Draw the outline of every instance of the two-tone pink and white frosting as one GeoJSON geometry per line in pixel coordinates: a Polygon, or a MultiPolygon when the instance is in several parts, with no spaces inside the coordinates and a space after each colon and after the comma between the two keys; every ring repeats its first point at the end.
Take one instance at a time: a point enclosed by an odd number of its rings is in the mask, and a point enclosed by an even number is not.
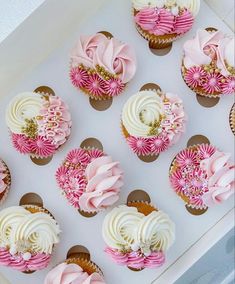
{"type": "Polygon", "coordinates": [[[136,71],[136,59],[134,50],[128,45],[121,42],[114,38],[107,38],[103,33],[97,33],[96,35],[90,36],[80,36],[79,40],[71,52],[71,59],[70,78],[74,86],[83,90],[92,96],[97,98],[108,97],[112,97],[116,96],[122,92],[125,86],[133,77],[136,71]]]}
{"type": "Polygon", "coordinates": [[[9,171],[4,162],[0,159],[0,194],[2,193],[8,189],[10,185],[9,186],[9,182],[6,182],[7,175],[8,177],[9,175],[9,171]]]}
{"type": "Polygon", "coordinates": [[[185,130],[186,118],[182,100],[177,95],[170,93],[157,92],[152,90],[147,90],[145,91],[141,91],[129,98],[129,99],[125,104],[122,113],[122,123],[128,134],[126,141],[136,155],[157,155],[164,151],[177,142],[185,130]]]}
{"type": "Polygon", "coordinates": [[[184,34],[189,31],[192,27],[195,18],[199,10],[200,6],[200,0],[177,0],[173,1],[165,0],[157,0],[153,1],[141,0],[132,0],[133,7],[135,11],[135,23],[145,31],[151,34],[156,36],[163,35],[175,34],[180,35],[184,34]]]}
{"type": "Polygon", "coordinates": [[[194,39],[186,41],[184,45],[184,53],[183,64],[186,69],[184,76],[185,81],[190,88],[200,88],[207,94],[231,94],[235,92],[234,46],[234,37],[225,35],[219,31],[214,31],[198,30],[194,39]]]}
{"type": "Polygon", "coordinates": [[[10,101],[6,111],[6,122],[10,132],[13,145],[18,152],[35,156],[42,158],[52,156],[60,146],[66,142],[70,134],[72,124],[71,117],[68,107],[62,100],[62,99],[57,96],[41,94],[33,92],[26,92],[19,94],[10,101]]]}
{"type": "Polygon", "coordinates": [[[44,281],[44,284],[105,284],[105,280],[104,279],[99,273],[95,272],[89,275],[89,274],[82,269],[79,265],[71,263],[70,264],[64,263],[58,265],[49,272],[46,277],[44,281]]]}
{"type": "Polygon", "coordinates": [[[101,150],[95,149],[86,149],[78,148],[80,149],[75,149],[69,152],[62,166],[59,167],[56,173],[56,179],[59,186],[68,200],[70,204],[79,209],[86,212],[98,212],[114,204],[119,198],[119,193],[123,183],[123,171],[120,169],[119,162],[114,162],[110,156],[106,156],[101,150]]]}
{"type": "Polygon", "coordinates": [[[201,144],[194,147],[190,147],[180,152],[176,157],[173,163],[173,168],[170,173],[170,181],[173,188],[179,195],[187,197],[188,205],[194,208],[201,209],[209,207],[215,204],[221,203],[228,199],[235,191],[235,182],[234,175],[235,165],[230,160],[231,154],[225,153],[208,144],[201,144]]]}

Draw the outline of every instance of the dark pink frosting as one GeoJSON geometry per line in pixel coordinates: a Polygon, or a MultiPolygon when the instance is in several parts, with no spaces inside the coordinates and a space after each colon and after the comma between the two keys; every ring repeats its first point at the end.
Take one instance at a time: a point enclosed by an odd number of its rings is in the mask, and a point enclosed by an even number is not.
{"type": "Polygon", "coordinates": [[[0,248],[0,265],[4,266],[8,266],[20,271],[34,271],[43,269],[47,267],[50,261],[52,255],[40,253],[36,254],[33,254],[29,260],[24,260],[22,255],[20,254],[15,255],[11,255],[8,249],[4,248],[0,248]]]}

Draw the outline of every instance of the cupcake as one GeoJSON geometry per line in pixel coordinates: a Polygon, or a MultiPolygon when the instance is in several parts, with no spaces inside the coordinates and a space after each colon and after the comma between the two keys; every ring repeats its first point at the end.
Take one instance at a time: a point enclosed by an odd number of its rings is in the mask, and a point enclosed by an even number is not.
{"type": "Polygon", "coordinates": [[[145,201],[131,201],[124,205],[117,207],[107,214],[104,220],[102,230],[103,238],[107,246],[105,251],[110,258],[116,263],[120,265],[126,266],[132,270],[141,270],[147,268],[156,268],[162,265],[165,261],[165,253],[173,243],[175,238],[175,228],[174,224],[170,219],[167,214],[157,209],[151,204],[145,201]]]}
{"type": "Polygon", "coordinates": [[[70,204],[81,212],[95,214],[102,210],[103,210],[112,205],[119,199],[119,193],[123,183],[123,172],[120,167],[118,162],[114,162],[111,157],[106,155],[103,151],[95,148],[80,148],[69,151],[62,165],[58,169],[56,173],[56,178],[58,185],[70,204]]]}
{"type": "Polygon", "coordinates": [[[169,46],[178,38],[183,35],[191,29],[193,25],[195,18],[199,11],[200,5],[200,0],[136,0],[132,0],[132,3],[134,15],[134,19],[136,26],[137,30],[143,38],[149,41],[150,47],[156,49],[160,49],[165,48],[169,46]]]}
{"type": "Polygon", "coordinates": [[[51,157],[67,140],[70,134],[72,122],[71,121],[71,116],[67,105],[57,96],[43,93],[31,92],[25,92],[19,94],[12,99],[7,108],[6,113],[6,122],[9,129],[12,142],[15,149],[22,154],[27,154],[32,157],[41,158],[41,159],[51,157]]]}
{"type": "Polygon", "coordinates": [[[140,157],[143,156],[156,156],[165,151],[172,145],[176,143],[185,130],[186,115],[185,114],[182,101],[177,95],[170,93],[165,93],[161,91],[151,90],[142,90],[128,99],[123,108],[121,121],[122,131],[124,136],[132,151],[140,157]]]}
{"type": "Polygon", "coordinates": [[[186,41],[183,48],[184,52],[182,67],[182,75],[185,82],[191,90],[192,89],[196,94],[206,97],[214,98],[215,97],[220,97],[222,94],[227,95],[234,93],[235,89],[235,79],[234,56],[234,37],[225,35],[223,33],[212,28],[209,28],[205,30],[197,30],[196,36],[191,40],[186,41]]]}
{"type": "Polygon", "coordinates": [[[28,273],[46,268],[51,260],[52,250],[54,245],[60,241],[58,236],[60,232],[58,224],[56,222],[46,209],[33,205],[26,205],[24,206],[17,206],[9,207],[1,211],[0,212],[0,265],[7,266],[19,271],[28,273]]]}
{"type": "Polygon", "coordinates": [[[234,192],[235,183],[234,174],[235,165],[230,160],[230,154],[219,151],[216,147],[208,144],[196,144],[198,145],[191,146],[178,153],[171,164],[169,177],[172,188],[183,200],[186,204],[186,208],[189,209],[190,213],[197,215],[204,213],[208,208],[216,204],[220,204],[229,198],[234,192]]]}
{"type": "Polygon", "coordinates": [[[1,158],[0,161],[0,204],[4,201],[7,195],[10,188],[11,182],[11,177],[10,172],[7,166],[3,160],[1,158]]]}
{"type": "Polygon", "coordinates": [[[129,46],[112,37],[108,37],[102,33],[98,33],[91,36],[81,36],[73,49],[71,53],[70,66],[70,78],[73,85],[77,88],[81,90],[91,98],[97,100],[108,100],[122,93],[126,85],[133,77],[136,71],[136,59],[134,50],[129,46]]]}
{"type": "Polygon", "coordinates": [[[235,102],[232,107],[230,112],[229,119],[230,127],[234,135],[235,135],[235,102]]]}
{"type": "Polygon", "coordinates": [[[69,258],[64,262],[58,265],[50,271],[47,275],[45,279],[44,284],[68,284],[72,283],[77,284],[105,284],[105,279],[104,281],[103,275],[100,269],[94,263],[87,259],[79,257],[75,257],[73,258],[69,258]]]}

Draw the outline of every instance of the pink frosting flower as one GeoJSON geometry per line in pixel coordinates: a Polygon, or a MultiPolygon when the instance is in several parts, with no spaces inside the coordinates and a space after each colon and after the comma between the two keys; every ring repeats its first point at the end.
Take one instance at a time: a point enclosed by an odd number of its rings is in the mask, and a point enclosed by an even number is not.
{"type": "Polygon", "coordinates": [[[94,68],[93,60],[98,46],[100,45],[104,45],[107,41],[108,39],[103,34],[99,33],[98,33],[93,36],[80,36],[80,37],[76,45],[73,49],[71,53],[71,61],[72,67],[78,67],[81,63],[85,66],[90,68],[94,68]]]}
{"type": "Polygon", "coordinates": [[[206,159],[210,157],[215,153],[216,149],[215,147],[209,144],[200,144],[198,148],[198,153],[201,160],[206,159]]]}
{"type": "Polygon", "coordinates": [[[79,200],[80,209],[87,212],[96,212],[106,208],[114,204],[119,198],[120,187],[122,187],[123,183],[123,171],[119,167],[119,162],[113,162],[111,156],[105,156],[95,159],[89,164],[85,170],[85,174],[87,182],[87,185],[82,195],[79,200]]]}
{"type": "Polygon", "coordinates": [[[88,78],[89,78],[88,74],[86,70],[83,70],[77,67],[70,69],[70,78],[72,83],[75,87],[82,88],[86,86],[87,84],[88,78]]]}
{"type": "Polygon", "coordinates": [[[229,198],[234,193],[235,189],[235,184],[234,173],[235,165],[231,164],[230,159],[229,161],[231,155],[222,152],[216,151],[212,156],[207,159],[201,161],[200,166],[207,173],[208,179],[208,189],[209,191],[202,196],[204,203],[208,206],[215,204],[220,203],[229,198]]]}
{"type": "Polygon", "coordinates": [[[55,145],[54,145],[48,140],[41,136],[39,136],[35,139],[31,139],[30,142],[31,152],[35,154],[40,157],[45,158],[43,157],[48,157],[54,154],[56,149],[55,145]]]}
{"type": "Polygon", "coordinates": [[[96,148],[92,149],[89,149],[89,151],[87,153],[90,158],[90,162],[97,158],[104,156],[104,152],[98,149],[94,149],[96,148]]]}
{"type": "Polygon", "coordinates": [[[198,160],[197,153],[191,149],[184,149],[186,150],[182,150],[176,157],[176,160],[179,166],[184,167],[182,168],[189,166],[196,165],[198,164],[198,160]]]}
{"type": "Polygon", "coordinates": [[[103,95],[105,93],[104,88],[105,84],[103,79],[96,74],[94,74],[89,76],[89,80],[88,80],[86,88],[92,96],[93,95],[99,97],[103,95]]]}
{"type": "Polygon", "coordinates": [[[154,268],[159,267],[164,264],[165,260],[165,256],[163,252],[159,251],[160,252],[152,252],[151,255],[147,256],[144,261],[144,267],[147,268],[154,268]]]}
{"type": "Polygon", "coordinates": [[[74,149],[69,152],[66,157],[66,160],[70,163],[75,164],[73,165],[82,164],[80,165],[85,166],[89,163],[90,159],[89,154],[84,149],[80,148],[78,149],[74,149]]]}
{"type": "Polygon", "coordinates": [[[134,251],[129,253],[128,258],[127,266],[135,269],[140,269],[144,268],[144,263],[145,259],[144,255],[137,251],[137,252],[134,251]]]}
{"type": "Polygon", "coordinates": [[[120,265],[127,265],[128,261],[128,255],[127,253],[123,253],[115,249],[113,249],[109,247],[108,246],[105,250],[106,253],[112,258],[114,262],[120,265]]]}
{"type": "Polygon", "coordinates": [[[155,136],[157,137],[152,138],[151,143],[151,152],[155,154],[158,154],[168,149],[170,142],[169,138],[165,135],[159,134],[161,135],[155,136]]]}
{"type": "Polygon", "coordinates": [[[221,92],[221,81],[223,78],[224,77],[220,74],[216,73],[207,73],[205,80],[205,81],[202,82],[202,87],[205,92],[209,94],[212,94],[216,92],[221,92]]]}
{"type": "Polygon", "coordinates": [[[185,188],[186,182],[182,174],[182,171],[180,170],[178,170],[174,172],[170,175],[170,181],[173,188],[178,194],[183,193],[183,189],[185,188]]]}
{"type": "Polygon", "coordinates": [[[222,93],[225,94],[231,94],[235,92],[235,77],[233,76],[228,76],[225,80],[225,82],[221,84],[222,93]]]}
{"type": "Polygon", "coordinates": [[[23,134],[19,134],[11,133],[12,142],[17,151],[18,151],[23,154],[29,154],[31,151],[30,139],[26,136],[23,134]]]}
{"type": "Polygon", "coordinates": [[[201,85],[203,81],[204,81],[206,76],[206,72],[199,66],[196,66],[189,68],[186,73],[184,77],[185,80],[187,84],[191,87],[195,88],[201,85]]]}
{"type": "Polygon", "coordinates": [[[8,249],[4,248],[0,248],[0,265],[7,266],[19,271],[34,271],[41,270],[47,267],[50,261],[51,257],[51,255],[42,253],[34,254],[33,254],[29,260],[24,260],[24,259],[22,255],[23,254],[11,255],[8,249]]]}
{"type": "Polygon", "coordinates": [[[142,29],[147,31],[152,34],[156,35],[160,35],[171,34],[174,32],[175,18],[175,16],[169,11],[163,8],[159,9],[153,8],[146,8],[142,9],[137,13],[135,17],[135,21],[142,29]]]}
{"type": "Polygon", "coordinates": [[[126,44],[122,43],[114,38],[112,38],[99,45],[95,53],[94,57],[94,61],[93,63],[95,67],[98,65],[103,68],[110,73],[117,76],[121,80],[123,84],[125,84],[130,81],[133,77],[136,71],[136,61],[135,52],[132,47],[126,44]]]}
{"type": "Polygon", "coordinates": [[[194,18],[192,14],[189,10],[185,9],[184,10],[184,11],[176,17],[176,21],[174,27],[174,33],[181,34],[183,34],[187,32],[191,29],[194,22],[194,18]]]}
{"type": "Polygon", "coordinates": [[[149,155],[151,152],[151,139],[139,137],[129,136],[127,139],[127,143],[129,144],[131,148],[134,152],[135,154],[140,155],[149,155]]]}
{"type": "Polygon", "coordinates": [[[112,97],[116,96],[122,92],[125,86],[120,79],[112,79],[114,78],[110,79],[104,82],[105,83],[104,88],[105,93],[111,97],[112,97]]]}
{"type": "Polygon", "coordinates": [[[63,187],[67,180],[67,176],[68,174],[69,168],[68,168],[63,165],[57,169],[56,173],[55,177],[56,175],[56,180],[59,186],[59,187],[63,188],[63,187]]]}
{"type": "Polygon", "coordinates": [[[64,263],[58,265],[50,271],[47,275],[45,279],[44,284],[105,284],[105,282],[102,276],[96,272],[90,275],[82,269],[79,265],[71,263],[70,264],[64,263]]]}

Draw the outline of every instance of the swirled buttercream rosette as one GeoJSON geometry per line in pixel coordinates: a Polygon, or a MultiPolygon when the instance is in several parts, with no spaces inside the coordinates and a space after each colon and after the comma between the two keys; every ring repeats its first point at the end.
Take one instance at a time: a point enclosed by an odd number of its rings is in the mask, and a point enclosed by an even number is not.
{"type": "Polygon", "coordinates": [[[134,19],[137,30],[145,39],[149,41],[151,48],[159,49],[164,48],[172,44],[172,42],[189,31],[192,27],[196,16],[199,11],[200,5],[200,0],[155,0],[151,1],[143,0],[132,0],[134,19]]]}
{"type": "Polygon", "coordinates": [[[139,156],[156,156],[165,151],[171,146],[176,143],[185,130],[186,117],[183,106],[183,102],[177,95],[170,93],[165,93],[161,91],[151,90],[143,90],[129,98],[125,104],[122,111],[121,124],[123,134],[132,151],[139,156]]]}
{"type": "Polygon", "coordinates": [[[17,95],[11,100],[6,110],[6,122],[9,129],[12,142],[15,149],[22,154],[27,154],[33,157],[44,159],[48,158],[54,155],[57,150],[66,142],[70,134],[72,122],[70,113],[68,107],[60,97],[50,94],[31,92],[25,92],[17,95]]]}
{"type": "Polygon", "coordinates": [[[95,148],[78,148],[70,151],[67,155],[62,165],[57,170],[56,175],[56,179],[59,187],[71,205],[80,211],[95,214],[102,210],[103,210],[112,205],[119,199],[120,190],[123,184],[123,172],[119,165],[119,162],[113,161],[111,157],[106,155],[102,150],[95,148]]]}
{"type": "Polygon", "coordinates": [[[235,165],[230,161],[231,154],[222,152],[215,147],[209,144],[198,144],[187,148],[178,153],[171,164],[169,177],[171,185],[174,191],[183,199],[187,206],[189,212],[196,215],[202,214],[210,207],[225,202],[228,198],[234,194],[235,186],[234,173],[235,165]]]}
{"type": "Polygon", "coordinates": [[[4,161],[0,158],[0,205],[4,202],[6,198],[10,188],[11,184],[11,175],[8,167],[4,161]]]}
{"type": "Polygon", "coordinates": [[[205,30],[197,30],[196,36],[192,39],[185,42],[183,49],[184,49],[184,54],[182,64],[182,76],[187,86],[197,94],[201,96],[212,98],[218,98],[222,95],[229,95],[235,93],[235,79],[234,56],[234,36],[229,36],[222,33],[222,32],[212,28],[209,28],[205,30]]]}
{"type": "Polygon", "coordinates": [[[53,246],[59,242],[59,236],[60,230],[58,224],[46,209],[33,205],[26,205],[24,206],[17,206],[9,207],[1,211],[0,212],[0,265],[11,267],[13,269],[28,273],[46,268],[50,262],[52,253],[53,246]]]}
{"type": "Polygon", "coordinates": [[[155,208],[153,205],[146,201],[136,200],[138,201],[129,201],[126,205],[122,205],[115,208],[107,214],[104,220],[102,230],[103,238],[106,244],[105,252],[114,262],[120,265],[126,266],[132,270],[138,271],[147,268],[157,268],[164,264],[166,252],[173,243],[175,238],[175,226],[167,214],[155,208]]]}
{"type": "Polygon", "coordinates": [[[127,44],[122,43],[118,40],[112,37],[108,37],[102,33],[98,33],[92,36],[81,36],[71,52],[70,77],[72,84],[93,99],[98,100],[107,100],[115,97],[122,93],[126,85],[133,77],[136,71],[136,59],[134,50],[127,44]]]}
{"type": "MultiPolygon", "coordinates": [[[[48,273],[44,281],[44,284],[67,284],[71,283],[92,284],[104,284],[106,283],[102,272],[98,266],[94,262],[90,260],[90,253],[80,253],[79,251],[67,256],[66,260],[55,267],[48,273]]],[[[80,246],[74,246],[73,250],[79,249],[80,246]]]]}

